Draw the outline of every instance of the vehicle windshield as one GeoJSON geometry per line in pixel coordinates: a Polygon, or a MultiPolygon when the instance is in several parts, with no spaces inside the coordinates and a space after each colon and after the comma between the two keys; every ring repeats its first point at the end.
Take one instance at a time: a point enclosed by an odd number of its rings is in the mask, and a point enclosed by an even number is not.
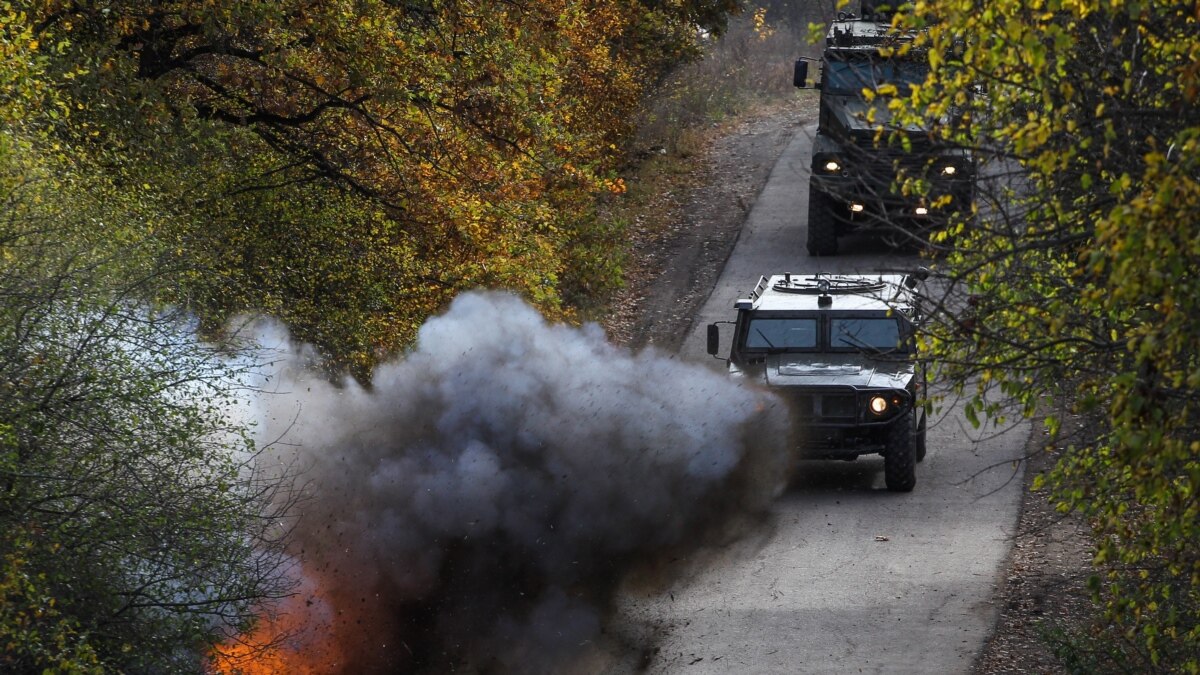
{"type": "Polygon", "coordinates": [[[818,323],[816,318],[756,318],[749,322],[745,339],[745,349],[761,350],[816,349],[818,340],[818,323]]]}
{"type": "MultiPolygon", "coordinates": [[[[927,63],[915,60],[887,60],[875,58],[855,58],[842,60],[830,59],[825,65],[823,89],[833,92],[858,94],[864,88],[876,91],[883,84],[901,85],[905,84],[918,85],[924,82],[928,71],[927,63]]],[[[906,96],[909,92],[907,87],[900,86],[899,93],[906,96]]]]}
{"type": "Polygon", "coordinates": [[[831,334],[831,348],[837,350],[845,349],[890,352],[899,352],[906,351],[898,321],[893,318],[832,318],[830,326],[831,334]]]}

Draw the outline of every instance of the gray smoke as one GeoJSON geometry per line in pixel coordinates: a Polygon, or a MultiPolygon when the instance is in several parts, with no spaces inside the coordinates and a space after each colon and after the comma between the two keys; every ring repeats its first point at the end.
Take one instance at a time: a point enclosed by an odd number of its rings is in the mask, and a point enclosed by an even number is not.
{"type": "Polygon", "coordinates": [[[369,390],[348,382],[334,387],[303,370],[304,353],[291,352],[261,401],[261,433],[281,461],[302,466],[310,484],[293,551],[320,586],[334,618],[320,633],[337,644],[325,669],[343,672],[548,672],[600,634],[611,597],[622,575],[640,560],[669,548],[686,546],[717,519],[761,507],[779,493],[788,463],[786,417],[776,399],[710,370],[649,350],[636,355],[608,343],[599,327],[551,325],[517,297],[497,292],[473,292],[459,296],[444,315],[430,319],[421,329],[415,349],[403,359],[379,367],[369,390]]]}

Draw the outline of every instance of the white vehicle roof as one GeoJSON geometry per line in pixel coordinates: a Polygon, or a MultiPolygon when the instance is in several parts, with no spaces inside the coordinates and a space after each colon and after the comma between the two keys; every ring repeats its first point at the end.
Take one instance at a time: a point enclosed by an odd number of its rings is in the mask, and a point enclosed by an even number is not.
{"type": "Polygon", "coordinates": [[[734,308],[761,311],[805,311],[826,310],[849,311],[881,311],[893,309],[907,313],[914,304],[913,291],[904,283],[908,275],[894,274],[856,275],[819,274],[784,274],[763,276],[748,297],[737,300],[734,308]]]}

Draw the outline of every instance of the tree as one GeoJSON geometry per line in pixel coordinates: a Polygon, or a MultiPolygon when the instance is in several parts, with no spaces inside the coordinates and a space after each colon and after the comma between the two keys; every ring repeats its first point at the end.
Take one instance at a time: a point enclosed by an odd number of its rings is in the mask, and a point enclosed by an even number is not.
{"type": "Polygon", "coordinates": [[[5,261],[0,267],[0,431],[0,559],[4,560],[0,640],[6,646],[0,665],[12,673],[96,665],[118,670],[197,667],[195,648],[218,641],[226,631],[243,629],[254,616],[254,603],[288,591],[279,522],[287,516],[286,484],[254,464],[255,450],[240,422],[231,413],[237,379],[215,350],[202,348],[176,316],[137,302],[142,279],[127,277],[128,249],[107,250],[92,222],[71,223],[72,213],[32,207],[42,189],[53,189],[60,198],[68,185],[38,177],[25,165],[18,179],[10,163],[3,177],[4,212],[0,232],[5,261]],[[117,277],[112,269],[118,253],[122,267],[117,277]]]}
{"type": "Polygon", "coordinates": [[[239,386],[238,369],[214,349],[201,345],[176,313],[143,302],[173,277],[152,241],[142,234],[159,207],[142,191],[114,186],[102,169],[64,146],[52,130],[69,112],[58,97],[64,82],[49,76],[48,61],[24,16],[0,13],[0,45],[6,93],[0,105],[0,648],[0,670],[12,673],[201,670],[201,648],[252,622],[256,602],[280,596],[290,588],[280,529],[291,508],[287,481],[256,467],[247,429],[232,407],[239,386]]]}
{"type": "Polygon", "coordinates": [[[422,321],[463,288],[482,286],[516,289],[551,315],[563,316],[614,289],[623,241],[592,213],[596,195],[621,189],[614,172],[643,86],[671,64],[696,53],[697,27],[719,30],[736,4],[725,0],[668,3],[615,0],[587,4],[572,0],[521,4],[452,0],[413,3],[276,1],[72,2],[26,1],[39,41],[72,45],[53,65],[64,70],[89,65],[73,86],[72,138],[106,159],[123,184],[152,186],[170,215],[156,224],[156,235],[196,272],[178,300],[216,325],[230,314],[253,308],[281,317],[299,339],[315,344],[336,363],[365,378],[378,356],[404,348],[422,321]]]}
{"type": "MultiPolygon", "coordinates": [[[[934,262],[950,289],[927,339],[944,377],[975,395],[967,414],[994,419],[1010,413],[993,391],[1030,416],[1051,400],[1069,400],[1072,412],[1095,422],[1087,435],[1072,446],[1049,479],[1060,509],[1081,511],[1095,527],[1097,573],[1092,586],[1118,639],[1109,643],[1129,645],[1119,657],[1135,670],[1200,671],[1200,435],[1196,417],[1200,374],[1200,245],[1200,107],[1200,20],[1192,2],[1108,3],[1063,0],[1011,1],[935,0],[917,3],[897,24],[924,29],[933,72],[924,85],[892,103],[893,111],[932,124],[941,138],[971,148],[984,167],[979,213],[937,235],[947,254],[934,262]]],[[[1051,413],[1045,424],[1055,436],[1061,432],[1062,417],[1051,413]]]]}

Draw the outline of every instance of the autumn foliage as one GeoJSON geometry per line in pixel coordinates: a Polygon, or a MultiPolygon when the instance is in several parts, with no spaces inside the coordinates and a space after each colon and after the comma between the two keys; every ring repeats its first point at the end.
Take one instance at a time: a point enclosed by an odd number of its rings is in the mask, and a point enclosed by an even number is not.
{"type": "Polygon", "coordinates": [[[1200,429],[1197,425],[1200,360],[1200,105],[1200,13],[1193,2],[1004,1],[936,0],[919,3],[897,23],[927,29],[922,46],[928,49],[933,74],[923,86],[891,102],[893,110],[932,125],[946,139],[972,149],[982,166],[980,212],[935,237],[934,246],[948,252],[934,264],[950,289],[942,315],[927,338],[944,375],[973,397],[967,411],[977,422],[1049,410],[1046,429],[1066,454],[1047,482],[1060,509],[1080,511],[1094,527],[1097,545],[1091,587],[1104,615],[1079,643],[1064,645],[1060,653],[1082,670],[1200,672],[1200,429]]]}
{"type": "Polygon", "coordinates": [[[570,315],[576,305],[613,289],[621,234],[598,226],[592,212],[595,196],[624,189],[615,171],[635,108],[645,91],[668,67],[695,53],[698,28],[720,29],[733,2],[646,3],[628,0],[583,3],[572,0],[517,4],[456,0],[407,3],[213,0],[173,2],[61,2],[28,2],[29,17],[44,44],[66,44],[58,69],[88,66],[72,87],[77,108],[63,133],[109,158],[131,185],[147,185],[170,212],[154,229],[167,254],[194,270],[182,294],[172,299],[200,312],[214,326],[231,313],[252,309],[283,317],[299,339],[316,344],[333,363],[365,376],[379,356],[403,349],[422,320],[462,289],[481,286],[516,289],[551,315],[570,315]]]}

